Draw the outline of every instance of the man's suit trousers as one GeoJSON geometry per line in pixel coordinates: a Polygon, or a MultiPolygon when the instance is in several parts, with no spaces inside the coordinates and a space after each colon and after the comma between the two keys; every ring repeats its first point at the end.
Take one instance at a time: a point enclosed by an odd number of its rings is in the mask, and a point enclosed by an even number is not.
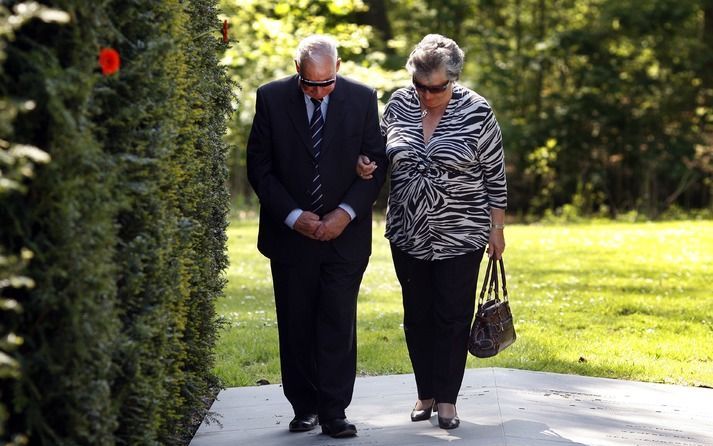
{"type": "Polygon", "coordinates": [[[334,249],[329,242],[323,242],[312,256],[306,256],[298,263],[271,261],[278,324],[283,391],[292,405],[296,416],[317,413],[321,420],[326,420],[345,417],[345,410],[351,401],[356,372],[356,307],[358,291],[369,258],[359,261],[345,261],[334,249]]]}

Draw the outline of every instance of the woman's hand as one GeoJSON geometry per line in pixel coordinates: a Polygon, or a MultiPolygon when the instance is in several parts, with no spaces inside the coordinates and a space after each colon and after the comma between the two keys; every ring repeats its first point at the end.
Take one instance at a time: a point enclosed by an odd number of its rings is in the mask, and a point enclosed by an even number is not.
{"type": "Polygon", "coordinates": [[[496,260],[500,260],[505,249],[504,229],[505,225],[505,210],[491,207],[490,209],[491,219],[491,224],[488,247],[487,252],[489,257],[496,260]]]}
{"type": "Polygon", "coordinates": [[[505,249],[504,228],[491,228],[490,232],[487,253],[488,251],[488,257],[498,260],[501,259],[503,253],[505,249]]]}
{"type": "Polygon", "coordinates": [[[373,173],[376,169],[378,167],[375,162],[371,161],[366,155],[360,155],[357,160],[356,171],[357,175],[362,179],[367,180],[373,178],[373,173]]]}

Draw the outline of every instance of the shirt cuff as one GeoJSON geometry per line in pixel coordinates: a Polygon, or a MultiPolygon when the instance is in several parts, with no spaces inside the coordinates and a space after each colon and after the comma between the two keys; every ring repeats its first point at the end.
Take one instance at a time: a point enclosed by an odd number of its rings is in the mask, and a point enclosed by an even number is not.
{"type": "Polygon", "coordinates": [[[356,214],[352,207],[349,205],[345,203],[340,203],[338,207],[342,209],[349,214],[350,217],[352,221],[356,218],[356,214]]]}
{"type": "Polygon", "coordinates": [[[285,224],[292,229],[294,229],[294,225],[297,220],[301,215],[304,211],[301,209],[294,209],[294,210],[290,212],[284,221],[285,224]]]}

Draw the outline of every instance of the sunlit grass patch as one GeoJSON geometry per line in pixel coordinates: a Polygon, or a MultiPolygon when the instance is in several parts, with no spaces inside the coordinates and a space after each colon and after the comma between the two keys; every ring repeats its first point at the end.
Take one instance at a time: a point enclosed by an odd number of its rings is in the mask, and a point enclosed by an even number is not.
{"type": "MultiPolygon", "coordinates": [[[[468,367],[507,367],[637,380],[713,386],[713,222],[685,221],[665,223],[606,223],[567,225],[509,225],[506,230],[507,247],[505,257],[508,285],[519,340],[497,357],[484,360],[469,357],[468,367]]],[[[231,260],[225,297],[216,306],[226,323],[218,344],[216,371],[227,386],[253,385],[257,380],[280,381],[277,333],[269,263],[256,249],[257,222],[234,220],[229,230],[229,251],[231,260]]],[[[376,224],[373,253],[363,281],[358,304],[358,373],[364,375],[411,373],[403,332],[400,288],[395,276],[387,241],[383,237],[383,224],[376,224]]]]}

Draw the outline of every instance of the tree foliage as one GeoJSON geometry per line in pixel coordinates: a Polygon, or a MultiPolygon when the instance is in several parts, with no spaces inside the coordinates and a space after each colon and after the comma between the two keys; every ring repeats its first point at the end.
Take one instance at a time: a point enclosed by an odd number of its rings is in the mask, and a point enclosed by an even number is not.
{"type": "MultiPolygon", "coordinates": [[[[510,189],[510,209],[518,214],[535,216],[562,209],[585,215],[597,214],[613,216],[633,210],[653,218],[670,208],[713,208],[711,105],[713,74],[713,5],[699,0],[643,0],[635,3],[612,0],[444,0],[284,1],[238,2],[223,0],[240,40],[225,60],[241,83],[244,100],[240,115],[230,126],[235,159],[242,159],[245,137],[253,111],[251,97],[257,85],[291,72],[291,52],[300,38],[315,31],[333,34],[342,43],[341,56],[368,72],[351,73],[380,89],[383,104],[392,90],[409,82],[402,68],[411,49],[425,34],[436,32],[454,38],[466,52],[466,66],[460,81],[488,98],[503,129],[510,189]]],[[[232,172],[235,192],[249,196],[237,161],[232,172]]]]}
{"type": "Polygon", "coordinates": [[[481,68],[480,83],[504,94],[493,100],[506,126],[513,170],[512,183],[527,202],[516,201],[518,207],[540,212],[569,204],[586,213],[615,214],[635,209],[653,218],[674,202],[688,208],[705,206],[711,200],[700,173],[692,165],[696,145],[702,142],[710,112],[704,105],[708,92],[702,85],[701,57],[706,53],[700,37],[701,5],[696,1],[655,0],[633,3],[600,0],[548,2],[537,0],[522,1],[516,7],[489,13],[484,28],[498,30],[499,40],[481,36],[482,47],[495,40],[507,42],[477,63],[481,68]]]}

